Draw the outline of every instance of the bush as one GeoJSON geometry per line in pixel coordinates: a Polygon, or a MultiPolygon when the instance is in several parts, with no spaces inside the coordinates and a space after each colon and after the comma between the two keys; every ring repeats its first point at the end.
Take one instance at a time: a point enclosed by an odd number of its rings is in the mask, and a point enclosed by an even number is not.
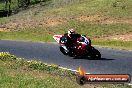
{"type": "Polygon", "coordinates": [[[29,68],[31,68],[35,70],[42,70],[49,71],[53,71],[58,69],[58,66],[56,65],[49,65],[45,63],[43,63],[39,61],[30,61],[29,64],[29,68]]]}
{"type": "Polygon", "coordinates": [[[14,55],[12,55],[8,52],[0,52],[0,60],[4,61],[7,60],[16,60],[16,56],[14,55]]]}
{"type": "Polygon", "coordinates": [[[41,61],[29,61],[28,67],[33,69],[34,70],[38,70],[45,71],[52,74],[53,73],[57,75],[64,76],[71,76],[75,74],[69,70],[59,68],[59,66],[54,64],[52,64],[50,65],[46,63],[42,63],[41,61]]]}
{"type": "Polygon", "coordinates": [[[34,60],[28,61],[22,58],[16,58],[16,56],[12,55],[8,52],[0,52],[0,60],[5,61],[7,61],[9,63],[9,67],[13,69],[17,69],[23,67],[27,69],[33,70],[44,71],[48,73],[56,75],[64,76],[67,77],[65,76],[69,77],[74,75],[74,73],[69,70],[64,69],[60,68],[59,67],[59,66],[54,64],[50,64],[44,63],[40,61],[36,61],[34,60]]]}

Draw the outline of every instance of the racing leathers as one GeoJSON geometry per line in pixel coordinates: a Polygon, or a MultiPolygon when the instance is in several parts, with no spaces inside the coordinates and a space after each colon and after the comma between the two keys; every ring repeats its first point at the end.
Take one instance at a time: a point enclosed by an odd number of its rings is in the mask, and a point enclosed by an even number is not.
{"type": "Polygon", "coordinates": [[[72,51],[73,48],[77,42],[77,39],[81,37],[81,35],[79,34],[72,34],[69,38],[68,33],[66,33],[61,37],[60,42],[61,43],[63,43],[69,51],[72,51]]]}

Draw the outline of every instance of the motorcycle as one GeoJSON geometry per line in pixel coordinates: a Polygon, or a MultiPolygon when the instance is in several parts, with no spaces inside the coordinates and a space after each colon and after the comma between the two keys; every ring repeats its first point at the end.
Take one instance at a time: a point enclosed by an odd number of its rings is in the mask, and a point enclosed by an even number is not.
{"type": "Polygon", "coordinates": [[[67,55],[73,57],[88,57],[94,59],[101,59],[101,55],[100,52],[91,45],[91,40],[85,36],[84,35],[80,35],[82,36],[78,39],[76,40],[78,41],[74,42],[75,43],[71,45],[73,46],[69,47],[65,46],[65,43],[63,42],[61,42],[61,38],[64,36],[60,35],[54,35],[53,37],[58,44],[60,44],[60,48],[59,46],[61,52],[65,55],[67,55]]]}

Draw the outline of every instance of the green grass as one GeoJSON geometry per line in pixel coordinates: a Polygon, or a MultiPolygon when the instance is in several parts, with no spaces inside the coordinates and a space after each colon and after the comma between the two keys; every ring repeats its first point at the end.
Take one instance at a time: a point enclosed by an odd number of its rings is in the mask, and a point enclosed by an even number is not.
{"type": "Polygon", "coordinates": [[[55,27],[51,27],[45,26],[45,28],[39,27],[37,29],[35,28],[28,28],[23,30],[12,32],[0,32],[0,39],[4,39],[17,40],[26,40],[38,42],[37,41],[49,42],[53,42],[55,40],[51,37],[55,34],[63,34],[68,31],[66,30],[70,27],[74,27],[76,28],[78,33],[89,36],[92,40],[93,41],[92,44],[96,45],[107,46],[115,48],[130,49],[132,49],[132,41],[122,41],[108,40],[104,39],[106,40],[98,39],[94,40],[94,38],[95,38],[111,35],[121,34],[125,34],[131,32],[132,32],[131,27],[132,29],[132,25],[126,24],[107,24],[109,25],[101,24],[92,24],[88,22],[86,23],[87,22],[70,21],[70,22],[64,25],[60,25],[55,27]]]}
{"type": "Polygon", "coordinates": [[[53,26],[38,27],[34,28],[29,27],[31,28],[26,28],[23,30],[16,29],[16,31],[12,32],[2,32],[0,33],[1,39],[8,38],[6,39],[10,38],[15,39],[13,38],[20,39],[26,39],[33,40],[44,41],[48,41],[53,40],[52,37],[55,34],[62,34],[66,32],[67,32],[68,29],[73,27],[76,28],[76,31],[81,34],[86,35],[92,38],[108,36],[111,35],[124,34],[132,32],[131,27],[132,29],[132,25],[128,24],[92,24],[88,22],[71,21],[67,23],[61,25],[55,26],[51,27],[53,26]],[[20,31],[17,31],[18,30],[20,31]]]}
{"type": "MultiPolygon", "coordinates": [[[[53,26],[49,26],[43,25],[43,27],[27,27],[23,29],[17,28],[16,31],[6,32],[0,32],[0,39],[21,40],[40,41],[47,42],[51,42],[55,40],[51,37],[55,34],[62,34],[68,31],[67,30],[67,29],[72,28],[76,28],[78,33],[80,33],[91,37],[92,41],[92,44],[97,45],[99,45],[109,47],[125,49],[132,49],[132,41],[119,41],[102,39],[102,40],[98,39],[94,40],[94,38],[106,36],[112,36],[118,34],[126,34],[132,32],[132,24],[124,23],[103,24],[94,22],[89,22],[87,21],[83,22],[73,19],[69,19],[70,18],[75,17],[82,15],[84,16],[87,15],[98,15],[111,17],[121,19],[127,20],[132,18],[132,1],[130,0],[124,1],[126,0],[50,0],[52,1],[42,3],[41,4],[32,5],[27,9],[20,12],[19,13],[9,17],[0,18],[0,25],[3,24],[3,25],[16,21],[23,20],[27,21],[27,18],[33,21],[38,22],[37,20],[45,22],[45,20],[49,19],[62,18],[68,18],[68,22],[67,20],[67,22],[60,25],[53,26]]],[[[64,75],[65,74],[69,74],[69,72],[66,72],[50,66],[45,65],[40,62],[27,63],[26,60],[21,59],[23,60],[10,59],[8,59],[13,57],[5,58],[1,59],[3,57],[0,57],[0,84],[0,88],[43,88],[41,87],[48,88],[80,88],[81,86],[80,86],[76,83],[75,79],[71,80],[66,76],[62,76],[58,74],[60,74],[64,75]]],[[[81,88],[93,88],[97,87],[102,88],[132,88],[131,86],[119,84],[115,85],[116,84],[99,84],[101,85],[95,84],[91,85],[85,85],[81,88]]],[[[13,0],[11,8],[16,9],[17,7],[16,0],[13,0]]],[[[0,9],[3,9],[3,4],[0,4],[0,9]]],[[[75,77],[70,75],[70,77],[75,78],[75,77]]]]}
{"type": "Polygon", "coordinates": [[[89,84],[81,86],[76,83],[76,77],[73,73],[73,72],[61,69],[59,69],[57,65],[50,65],[39,61],[35,61],[31,60],[30,62],[24,59],[17,58],[17,57],[8,53],[0,52],[0,88],[97,88],[95,87],[104,88],[132,88],[132,86],[129,86],[125,84],[89,84]]]}
{"type": "MultiPolygon", "coordinates": [[[[75,82],[75,78],[74,81],[68,79],[70,78],[67,78],[71,76],[70,73],[72,72],[68,71],[59,69],[57,65],[49,65],[45,63],[43,63],[39,61],[33,61],[27,62],[26,60],[22,59],[19,58],[19,59],[14,56],[9,54],[10,53],[0,53],[0,88],[66,88],[66,87],[70,88],[74,88],[78,86],[78,84],[74,83],[75,82]],[[69,72],[69,75],[68,77],[63,74],[67,74],[67,76],[69,72]],[[62,75],[64,76],[61,76],[62,75]]],[[[74,78],[76,77],[72,77],[74,78]]]]}
{"type": "MultiPolygon", "coordinates": [[[[60,76],[53,76],[49,74],[43,72],[37,71],[29,71],[21,69],[17,70],[6,68],[0,67],[0,70],[3,72],[0,72],[0,87],[3,88],[43,88],[41,87],[46,88],[63,88],[67,87],[69,88],[73,88],[77,87],[77,83],[76,85],[73,81],[71,81],[64,77],[61,78],[60,76]]],[[[0,63],[4,63],[2,62],[0,61],[0,63]]]]}
{"type": "Polygon", "coordinates": [[[93,44],[95,45],[99,45],[105,47],[109,47],[119,49],[132,50],[132,41],[123,41],[109,40],[93,40],[93,44]]]}
{"type": "MultiPolygon", "coordinates": [[[[30,88],[43,88],[41,87],[46,88],[66,88],[64,87],[74,88],[78,86],[75,84],[71,81],[70,81],[66,78],[62,78],[58,76],[53,76],[42,72],[34,71],[27,71],[19,70],[20,72],[17,71],[17,70],[5,69],[5,71],[2,71],[5,73],[1,73],[0,80],[0,85],[1,83],[0,87],[3,88],[27,88],[27,87],[30,88]],[[21,71],[23,73],[20,73],[21,71]],[[7,72],[8,70],[8,74],[7,72]],[[36,76],[37,75],[39,76],[36,76]]],[[[0,68],[1,70],[3,69],[1,68],[0,68]]]]}
{"type": "MultiPolygon", "coordinates": [[[[0,18],[0,24],[6,25],[7,23],[18,21],[18,27],[14,30],[16,31],[6,32],[0,32],[0,39],[22,40],[37,41],[50,42],[54,41],[52,37],[55,34],[64,34],[70,28],[76,28],[77,32],[88,36],[93,40],[95,38],[107,36],[113,36],[117,34],[123,34],[132,33],[132,26],[131,22],[127,23],[123,21],[127,21],[132,18],[132,1],[130,0],[125,1],[123,0],[48,0],[50,1],[38,3],[40,4],[30,5],[27,9],[22,11],[15,15],[11,16],[7,18],[0,18]],[[97,15],[109,17],[115,19],[113,18],[124,20],[120,23],[115,23],[107,24],[103,23],[103,24],[93,21],[83,21],[83,22],[72,18],[80,16],[86,16],[84,15],[92,16],[97,15]],[[64,17],[65,18],[67,18],[65,23],[64,21],[64,23],[53,26],[48,26],[44,24],[44,25],[40,27],[39,22],[45,23],[47,19],[57,19],[59,18],[63,18],[61,19],[65,21],[64,17]],[[22,24],[30,24],[31,23],[26,21],[30,19],[32,23],[33,22],[37,24],[34,28],[34,24],[33,26],[26,27],[28,26],[23,25],[23,29],[19,28],[19,26],[21,23],[20,19],[25,21],[25,23],[22,20],[22,24]]],[[[109,41],[109,40],[100,41],[98,40],[94,42],[93,43],[93,44],[105,46],[116,47],[120,46],[121,47],[131,48],[131,41],[129,42],[125,42],[121,43],[123,45],[119,45],[120,43],[122,41],[118,41],[113,43],[112,44],[113,40],[109,41]],[[127,47],[125,43],[129,45],[127,47]]],[[[14,6],[17,4],[12,4],[14,6]]],[[[15,0],[13,0],[14,2],[15,3],[15,0]]],[[[31,1],[34,2],[34,0],[31,1]]]]}
{"type": "Polygon", "coordinates": [[[5,4],[1,3],[0,4],[0,10],[3,10],[5,6],[5,4]]]}
{"type": "Polygon", "coordinates": [[[80,0],[79,2],[79,0],[76,2],[73,0],[71,0],[75,3],[69,4],[71,5],[65,3],[69,3],[65,1],[65,2],[64,4],[64,0],[60,1],[62,2],[62,4],[58,9],[58,6],[56,6],[61,4],[56,0],[54,1],[58,3],[56,4],[57,3],[52,4],[54,5],[54,8],[51,8],[45,11],[49,11],[45,13],[47,13],[48,14],[49,12],[49,15],[65,16],[80,15],[95,15],[93,14],[103,15],[122,17],[126,17],[130,16],[131,18],[132,14],[131,12],[132,10],[132,1],[130,0],[125,1],[123,0],[117,0],[119,1],[115,0],[80,0]]]}

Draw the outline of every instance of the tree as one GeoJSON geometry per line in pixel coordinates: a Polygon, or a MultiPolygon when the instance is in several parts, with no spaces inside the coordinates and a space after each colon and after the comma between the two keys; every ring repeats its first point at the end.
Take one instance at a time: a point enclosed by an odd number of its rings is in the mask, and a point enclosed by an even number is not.
{"type": "Polygon", "coordinates": [[[5,0],[5,11],[7,11],[7,15],[8,17],[11,13],[11,0],[5,0]]]}
{"type": "Polygon", "coordinates": [[[26,7],[30,5],[30,0],[18,0],[18,7],[26,7]]]}

